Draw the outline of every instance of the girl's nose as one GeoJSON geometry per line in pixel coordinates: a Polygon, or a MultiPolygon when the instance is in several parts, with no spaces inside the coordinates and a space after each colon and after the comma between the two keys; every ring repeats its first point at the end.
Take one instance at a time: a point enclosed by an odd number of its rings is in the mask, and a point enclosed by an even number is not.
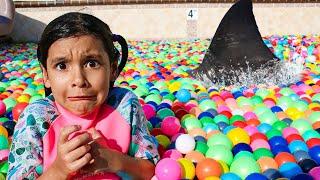
{"type": "Polygon", "coordinates": [[[85,73],[81,68],[76,68],[78,69],[74,69],[72,73],[73,73],[72,87],[85,88],[88,86],[88,82],[86,78],[85,73]]]}

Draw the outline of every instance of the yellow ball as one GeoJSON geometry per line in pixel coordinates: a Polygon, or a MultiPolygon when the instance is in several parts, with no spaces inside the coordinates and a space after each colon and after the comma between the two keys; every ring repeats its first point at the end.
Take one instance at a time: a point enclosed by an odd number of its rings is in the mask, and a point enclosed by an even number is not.
{"type": "Polygon", "coordinates": [[[203,180],[220,180],[220,178],[215,176],[210,176],[208,177],[207,177],[203,180]]]}
{"type": "Polygon", "coordinates": [[[297,108],[291,107],[289,109],[288,107],[285,111],[286,114],[293,120],[299,119],[299,118],[303,117],[303,112],[299,111],[297,108]]]}
{"type": "Polygon", "coordinates": [[[249,144],[250,142],[250,138],[247,132],[241,128],[237,128],[239,127],[232,129],[227,133],[228,138],[232,141],[233,145],[235,145],[239,143],[244,143],[249,144]]]}
{"type": "Polygon", "coordinates": [[[30,99],[28,96],[24,95],[20,95],[17,99],[17,100],[19,103],[23,102],[28,103],[30,99]]]}
{"type": "Polygon", "coordinates": [[[0,135],[2,135],[6,137],[7,139],[8,137],[8,133],[6,128],[1,125],[0,126],[0,135]]]}
{"type": "Polygon", "coordinates": [[[194,179],[195,175],[195,167],[193,163],[188,159],[184,158],[180,158],[178,161],[181,167],[181,178],[184,179],[194,179]]]}
{"type": "Polygon", "coordinates": [[[218,161],[222,168],[223,172],[224,173],[228,173],[229,171],[229,167],[228,166],[224,161],[218,160],[218,161]]]}
{"type": "Polygon", "coordinates": [[[163,135],[157,135],[155,138],[157,139],[159,144],[160,144],[165,148],[167,148],[170,144],[170,140],[167,136],[163,135]]]}
{"type": "Polygon", "coordinates": [[[176,81],[176,82],[171,83],[168,87],[168,88],[171,93],[175,91],[178,91],[180,89],[181,85],[181,83],[176,81]]]}

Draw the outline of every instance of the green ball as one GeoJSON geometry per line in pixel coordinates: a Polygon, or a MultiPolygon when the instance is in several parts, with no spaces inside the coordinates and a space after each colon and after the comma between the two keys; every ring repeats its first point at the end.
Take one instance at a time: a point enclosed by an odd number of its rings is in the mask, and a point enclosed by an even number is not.
{"type": "Polygon", "coordinates": [[[266,134],[266,135],[268,138],[269,139],[270,139],[275,136],[282,136],[282,135],[281,131],[280,131],[276,129],[273,129],[269,130],[266,134]]]}
{"type": "Polygon", "coordinates": [[[204,127],[209,124],[214,124],[214,122],[212,118],[205,116],[206,117],[202,117],[200,120],[201,123],[203,127],[204,127]]]}
{"type": "Polygon", "coordinates": [[[253,154],[255,159],[257,160],[261,158],[262,157],[269,157],[273,158],[274,157],[272,152],[268,149],[264,148],[259,148],[257,149],[253,152],[253,154]]]}
{"type": "Polygon", "coordinates": [[[157,112],[156,118],[157,117],[163,120],[165,118],[169,116],[175,116],[174,112],[170,109],[168,108],[163,108],[158,111],[157,112]]]}
{"type": "Polygon", "coordinates": [[[213,135],[208,139],[207,144],[209,147],[213,147],[217,145],[224,145],[226,147],[230,150],[232,149],[232,145],[233,147],[231,140],[224,134],[222,133],[218,133],[213,135]]]}
{"type": "Polygon", "coordinates": [[[35,88],[27,88],[22,92],[25,94],[30,94],[28,95],[33,96],[38,93],[37,92],[35,89],[35,88]]]}
{"type": "Polygon", "coordinates": [[[233,115],[230,119],[230,123],[232,124],[237,121],[244,121],[245,120],[243,116],[239,115],[233,115]]]}
{"type": "Polygon", "coordinates": [[[201,141],[197,141],[196,144],[195,151],[197,151],[203,154],[204,155],[205,155],[208,149],[209,148],[207,144],[201,141]]]}
{"type": "Polygon", "coordinates": [[[213,101],[209,99],[208,99],[201,101],[199,107],[202,111],[205,111],[209,109],[216,109],[216,103],[213,101]]]}
{"type": "Polygon", "coordinates": [[[170,93],[166,95],[162,98],[164,99],[167,99],[173,102],[176,98],[173,94],[170,93]]]}
{"type": "Polygon", "coordinates": [[[182,127],[187,129],[189,131],[195,128],[202,128],[202,126],[201,121],[200,121],[196,118],[187,118],[189,119],[185,119],[182,124],[183,124],[182,127]]]}
{"type": "Polygon", "coordinates": [[[277,121],[276,122],[272,124],[272,128],[278,130],[278,131],[282,132],[283,129],[287,127],[288,127],[287,123],[283,121],[279,121],[281,120],[277,121]]]}
{"type": "Polygon", "coordinates": [[[300,101],[296,101],[293,105],[293,107],[297,109],[302,112],[306,111],[308,108],[308,104],[304,101],[298,100],[300,101]]]}
{"type": "Polygon", "coordinates": [[[253,106],[253,101],[251,99],[241,96],[238,98],[237,97],[237,102],[239,103],[237,103],[239,107],[246,106],[253,106]]]}
{"type": "Polygon", "coordinates": [[[261,115],[266,112],[272,112],[270,109],[263,104],[258,104],[260,105],[256,105],[254,108],[254,112],[257,116],[261,115]]]}
{"type": "Polygon", "coordinates": [[[239,159],[237,158],[243,157],[246,156],[244,157],[249,157],[253,159],[255,158],[253,154],[251,152],[247,151],[242,151],[238,152],[234,157],[234,160],[239,159]]]}
{"type": "Polygon", "coordinates": [[[234,173],[241,177],[243,179],[245,179],[249,174],[256,173],[260,173],[260,169],[259,165],[254,159],[249,157],[243,156],[233,161],[230,167],[230,172],[234,173]]]}
{"type": "Polygon", "coordinates": [[[307,120],[301,119],[297,119],[299,120],[296,120],[291,123],[291,127],[292,127],[298,130],[300,134],[304,134],[307,130],[312,130],[312,126],[307,120]]]}
{"type": "Polygon", "coordinates": [[[4,117],[0,117],[0,122],[3,123],[9,120],[8,118],[4,117]]]}
{"type": "Polygon", "coordinates": [[[6,106],[6,110],[8,111],[8,110],[13,108],[17,103],[18,102],[14,99],[10,97],[5,99],[4,98],[3,102],[6,106]]]}
{"type": "Polygon", "coordinates": [[[5,176],[1,173],[0,174],[0,180],[6,180],[5,176]]]}
{"type": "Polygon", "coordinates": [[[208,158],[212,158],[212,159],[224,161],[225,163],[229,165],[231,164],[233,159],[233,155],[231,151],[226,146],[222,145],[214,145],[216,146],[209,147],[208,151],[206,153],[206,157],[208,158]]]}
{"type": "Polygon", "coordinates": [[[272,112],[271,111],[267,111],[263,113],[264,114],[258,115],[258,116],[261,123],[266,123],[270,125],[274,124],[275,122],[279,121],[279,120],[276,115],[272,112]]]}
{"type": "Polygon", "coordinates": [[[264,99],[270,94],[269,90],[261,88],[262,89],[258,89],[255,94],[256,96],[260,96],[263,100],[264,99]]]}
{"type": "Polygon", "coordinates": [[[280,91],[280,95],[281,94],[284,96],[290,96],[291,94],[295,94],[295,93],[291,88],[285,87],[286,88],[282,88],[280,91]]]}
{"type": "Polygon", "coordinates": [[[255,96],[257,95],[251,97],[251,101],[253,105],[262,104],[263,103],[263,99],[259,96],[255,96]]]}
{"type": "Polygon", "coordinates": [[[320,102],[320,93],[316,93],[318,94],[313,95],[312,100],[314,102],[320,102]]]}
{"type": "Polygon", "coordinates": [[[316,112],[312,112],[310,116],[308,118],[312,124],[317,122],[320,121],[320,112],[318,111],[314,111],[316,112]]]}
{"type": "Polygon", "coordinates": [[[145,98],[145,102],[149,102],[152,101],[156,103],[156,104],[160,104],[162,100],[160,95],[156,94],[151,94],[149,95],[145,98]]]}
{"type": "Polygon", "coordinates": [[[289,97],[287,96],[283,96],[279,98],[277,102],[277,105],[281,107],[289,107],[295,102],[289,97]]]}
{"type": "Polygon", "coordinates": [[[228,124],[230,124],[228,117],[224,115],[220,114],[216,115],[218,116],[215,116],[213,120],[215,123],[224,122],[228,124]]]}
{"type": "Polygon", "coordinates": [[[8,140],[4,135],[0,135],[0,150],[9,149],[9,144],[8,140]]]}
{"type": "Polygon", "coordinates": [[[4,174],[7,174],[8,170],[8,165],[9,167],[8,162],[9,161],[6,161],[0,164],[0,172],[4,174]]]}
{"type": "Polygon", "coordinates": [[[29,103],[32,103],[40,99],[41,99],[45,98],[40,95],[34,95],[36,96],[32,96],[30,99],[29,103]]]}
{"type": "Polygon", "coordinates": [[[303,139],[306,141],[307,141],[312,138],[316,138],[320,139],[320,134],[315,130],[311,129],[306,131],[302,134],[303,139]]]}

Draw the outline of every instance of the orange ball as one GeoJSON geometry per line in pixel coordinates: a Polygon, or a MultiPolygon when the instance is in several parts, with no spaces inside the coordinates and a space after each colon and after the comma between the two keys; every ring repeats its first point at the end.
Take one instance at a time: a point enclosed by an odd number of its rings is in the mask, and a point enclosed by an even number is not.
{"type": "Polygon", "coordinates": [[[220,164],[215,160],[210,158],[207,158],[197,164],[196,169],[196,176],[197,176],[199,180],[203,180],[207,177],[211,176],[215,176],[220,177],[220,176],[222,173],[222,169],[220,164]]]}
{"type": "Polygon", "coordinates": [[[268,169],[272,168],[273,169],[278,169],[278,165],[276,161],[273,158],[269,157],[262,157],[257,161],[260,167],[261,171],[262,172],[263,172],[268,169]]]}
{"type": "Polygon", "coordinates": [[[279,166],[280,166],[284,163],[288,162],[292,162],[296,163],[295,159],[293,155],[287,152],[282,152],[278,153],[275,157],[276,158],[274,158],[278,165],[279,166]]]}
{"type": "Polygon", "coordinates": [[[197,151],[192,151],[188,153],[185,155],[186,160],[187,159],[188,159],[194,163],[198,163],[205,159],[204,155],[201,153],[197,151]]]}
{"type": "Polygon", "coordinates": [[[189,129],[188,134],[194,137],[199,136],[206,137],[207,134],[206,133],[202,128],[194,128],[190,130],[189,129]]]}

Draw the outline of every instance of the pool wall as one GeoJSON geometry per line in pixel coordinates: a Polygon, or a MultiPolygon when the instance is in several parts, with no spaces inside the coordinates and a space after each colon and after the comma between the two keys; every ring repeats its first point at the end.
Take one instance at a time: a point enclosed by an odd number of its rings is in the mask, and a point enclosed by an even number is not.
{"type": "MultiPolygon", "coordinates": [[[[30,7],[16,8],[16,17],[12,36],[15,41],[21,42],[34,42],[38,41],[45,26],[52,20],[58,16],[71,11],[77,11],[91,14],[96,16],[106,22],[114,33],[121,34],[128,39],[173,39],[196,38],[211,38],[215,32],[220,22],[224,15],[233,3],[186,3],[184,4],[146,4],[114,5],[104,5],[48,7],[30,7]],[[193,13],[193,18],[189,17],[191,9],[193,13]]],[[[254,3],[253,9],[258,26],[262,36],[277,34],[281,35],[290,34],[319,34],[320,30],[320,3],[254,3]]]]}

